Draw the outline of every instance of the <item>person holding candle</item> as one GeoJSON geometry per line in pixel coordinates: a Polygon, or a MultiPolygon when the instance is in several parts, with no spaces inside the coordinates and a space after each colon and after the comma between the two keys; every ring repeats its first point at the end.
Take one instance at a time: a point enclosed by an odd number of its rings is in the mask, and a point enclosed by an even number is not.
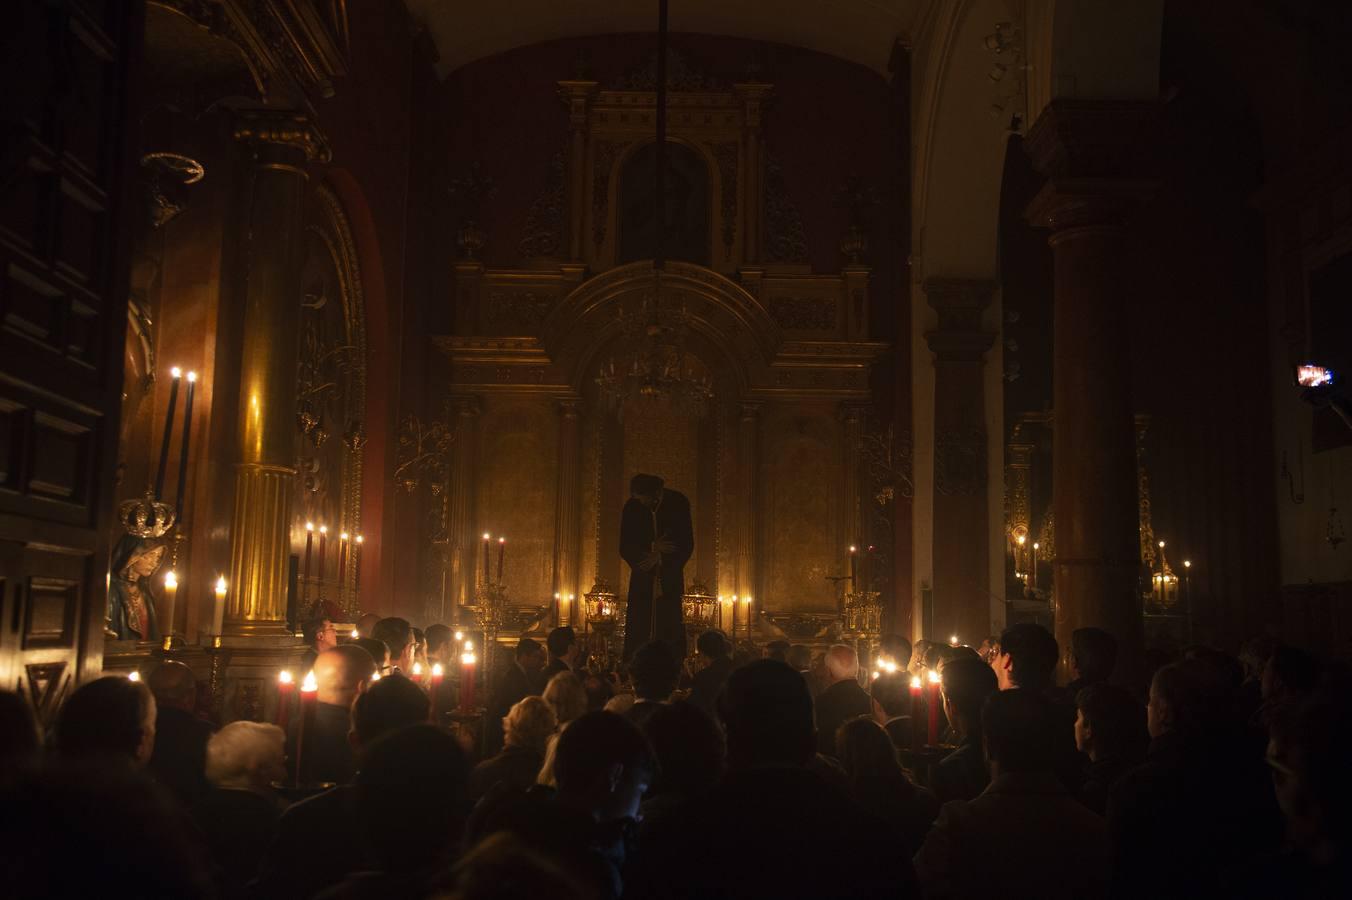
{"type": "Polygon", "coordinates": [[[816,701],[816,713],[818,752],[828,756],[836,756],[835,740],[837,729],[845,722],[857,717],[871,715],[872,703],[870,696],[859,684],[859,661],[857,653],[853,648],[843,644],[838,644],[830,647],[825,656],[825,667],[828,684],[816,701]]]}
{"type": "Polygon", "coordinates": [[[947,661],[940,672],[943,709],[959,741],[957,749],[943,758],[933,769],[930,784],[941,804],[953,800],[971,800],[983,791],[989,781],[982,743],[981,710],[987,698],[997,690],[995,674],[989,666],[977,658],[966,656],[947,661]]]}
{"type": "MultiPolygon", "coordinates": [[[[356,774],[356,762],[348,737],[352,703],[374,674],[375,668],[368,652],[352,644],[342,644],[319,654],[316,658],[313,670],[317,690],[312,721],[305,723],[304,745],[300,773],[300,784],[349,783],[356,774]]],[[[293,759],[299,736],[299,722],[295,722],[289,740],[293,759]]]]}

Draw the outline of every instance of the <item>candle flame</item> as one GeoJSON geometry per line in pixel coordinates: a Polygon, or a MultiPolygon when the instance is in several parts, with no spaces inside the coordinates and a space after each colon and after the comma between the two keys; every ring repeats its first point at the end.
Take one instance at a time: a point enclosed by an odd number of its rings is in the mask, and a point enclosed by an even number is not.
{"type": "Polygon", "coordinates": [[[175,379],[180,378],[182,374],[182,370],[176,366],[171,368],[171,376],[175,379]]]}
{"type": "Polygon", "coordinates": [[[187,374],[187,378],[188,382],[193,383],[197,380],[197,373],[194,371],[189,371],[187,374]]]}
{"type": "Polygon", "coordinates": [[[1036,550],[1040,549],[1040,543],[1035,541],[1033,545],[1033,549],[1036,550]]]}
{"type": "Polygon", "coordinates": [[[440,678],[443,676],[444,672],[443,666],[439,663],[435,663],[432,667],[432,676],[436,678],[440,678]]]}
{"type": "Polygon", "coordinates": [[[482,537],[484,541],[488,541],[491,540],[491,536],[489,533],[485,532],[482,537]]]}
{"type": "Polygon", "coordinates": [[[857,553],[857,548],[854,544],[849,547],[849,551],[852,555],[853,554],[857,553]]]}
{"type": "Polygon", "coordinates": [[[321,535],[326,535],[328,532],[327,526],[321,525],[318,530],[321,535]]]}
{"type": "Polygon", "coordinates": [[[910,685],[912,689],[919,690],[922,686],[922,682],[919,676],[912,676],[910,685]]]}
{"type": "Polygon", "coordinates": [[[505,537],[499,537],[498,541],[500,545],[501,544],[505,544],[505,537]]]}
{"type": "Polygon", "coordinates": [[[879,664],[881,669],[889,674],[893,674],[898,671],[898,666],[896,662],[892,660],[884,658],[880,658],[879,664]]]}
{"type": "Polygon", "coordinates": [[[358,629],[354,628],[351,632],[351,639],[356,640],[360,638],[360,634],[358,629]]]}
{"type": "Polygon", "coordinates": [[[349,540],[349,534],[345,531],[340,533],[340,540],[345,541],[349,540]]]}
{"type": "Polygon", "coordinates": [[[166,572],[164,579],[164,586],[168,589],[176,589],[178,586],[178,582],[176,573],[172,568],[166,572]]]}
{"type": "Polygon", "coordinates": [[[1185,568],[1191,568],[1192,563],[1188,560],[1184,560],[1183,564],[1185,568]]]}
{"type": "Polygon", "coordinates": [[[355,542],[358,544],[364,544],[364,537],[358,533],[355,538],[355,542]]]}
{"type": "Polygon", "coordinates": [[[958,636],[955,634],[950,636],[950,645],[955,646],[959,646],[960,641],[958,636]]]}
{"type": "Polygon", "coordinates": [[[1026,536],[1021,534],[1017,536],[1016,541],[1020,547],[1026,544],[1026,536]]]}
{"type": "Polygon", "coordinates": [[[382,676],[381,676],[380,672],[377,671],[372,673],[371,679],[369,680],[373,682],[381,680],[382,676]]]}
{"type": "Polygon", "coordinates": [[[476,664],[476,658],[474,653],[466,651],[461,658],[462,665],[471,666],[476,664]]]}
{"type": "Polygon", "coordinates": [[[877,670],[873,670],[871,676],[873,680],[877,680],[880,676],[881,672],[877,670]]]}
{"type": "Polygon", "coordinates": [[[1166,546],[1165,541],[1162,540],[1158,542],[1158,547],[1162,549],[1166,546]]]}
{"type": "Polygon", "coordinates": [[[474,648],[471,640],[465,640],[464,645],[465,651],[468,653],[473,653],[474,648]]]}
{"type": "Polygon", "coordinates": [[[463,632],[458,630],[454,634],[454,639],[459,643],[463,638],[463,632]]]}
{"type": "Polygon", "coordinates": [[[414,662],[412,669],[412,674],[415,676],[420,676],[423,674],[423,670],[422,666],[420,662],[414,662]]]}
{"type": "Polygon", "coordinates": [[[306,532],[313,532],[315,528],[313,521],[307,521],[305,525],[306,532]]]}
{"type": "Polygon", "coordinates": [[[139,682],[141,678],[139,671],[133,670],[127,674],[128,680],[134,682],[139,682]]]}
{"type": "Polygon", "coordinates": [[[928,681],[932,684],[938,684],[941,680],[940,674],[935,669],[930,669],[928,672],[928,681]]]}
{"type": "Polygon", "coordinates": [[[317,682],[313,669],[306,674],[301,686],[301,691],[307,693],[313,693],[317,691],[317,682]]]}
{"type": "Polygon", "coordinates": [[[559,592],[555,592],[554,595],[554,599],[558,600],[561,599],[561,595],[559,592]]]}
{"type": "Polygon", "coordinates": [[[227,581],[223,575],[218,577],[215,586],[215,592],[217,596],[224,596],[227,591],[227,581]]]}
{"type": "Polygon", "coordinates": [[[292,684],[294,680],[292,673],[288,670],[280,670],[278,678],[279,684],[292,684]]]}

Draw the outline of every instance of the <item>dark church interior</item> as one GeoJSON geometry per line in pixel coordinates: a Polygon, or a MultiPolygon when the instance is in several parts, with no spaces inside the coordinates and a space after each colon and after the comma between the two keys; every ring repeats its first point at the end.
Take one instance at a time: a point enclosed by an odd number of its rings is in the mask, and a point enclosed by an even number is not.
{"type": "Polygon", "coordinates": [[[0,862],[7,896],[209,900],[833,898],[1335,898],[1352,892],[1352,545],[1352,231],[1352,4],[1342,0],[13,0],[4,7],[0,222],[0,862]]]}

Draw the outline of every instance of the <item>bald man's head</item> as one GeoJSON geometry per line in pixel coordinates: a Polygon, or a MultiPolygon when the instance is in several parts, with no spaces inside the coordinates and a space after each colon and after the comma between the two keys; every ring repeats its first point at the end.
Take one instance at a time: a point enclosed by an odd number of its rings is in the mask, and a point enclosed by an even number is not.
{"type": "Polygon", "coordinates": [[[857,679],[859,670],[859,662],[857,652],[852,648],[845,645],[833,645],[828,651],[825,658],[826,669],[833,684],[848,679],[857,679]]]}
{"type": "Polygon", "coordinates": [[[165,661],[158,666],[146,677],[146,682],[160,707],[172,708],[191,712],[196,706],[196,682],[194,674],[187,665],[176,661],[165,661]]]}
{"type": "Polygon", "coordinates": [[[361,616],[358,620],[356,624],[357,629],[361,637],[371,637],[376,624],[380,621],[382,617],[375,614],[369,613],[361,616]]]}
{"type": "Polygon", "coordinates": [[[375,670],[375,665],[370,655],[364,648],[350,644],[344,644],[317,655],[313,671],[317,684],[317,702],[349,707],[365,682],[369,681],[375,670]]]}

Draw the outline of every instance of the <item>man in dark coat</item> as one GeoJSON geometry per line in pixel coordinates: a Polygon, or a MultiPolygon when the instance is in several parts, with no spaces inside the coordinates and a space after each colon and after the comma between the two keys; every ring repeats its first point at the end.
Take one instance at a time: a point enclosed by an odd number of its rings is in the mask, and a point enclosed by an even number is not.
{"type": "Polygon", "coordinates": [[[826,669],[831,683],[816,699],[815,710],[816,716],[818,751],[829,756],[836,756],[836,732],[842,724],[860,716],[870,716],[872,711],[872,701],[868,693],[858,684],[859,662],[856,650],[845,645],[834,645],[828,650],[825,660],[826,669]]]}
{"type": "Polygon", "coordinates": [[[712,716],[716,714],[716,700],[733,667],[730,642],[723,632],[718,630],[710,630],[701,634],[697,640],[697,650],[703,667],[693,675],[691,692],[687,700],[712,716]]]}
{"type": "Polygon", "coordinates": [[[682,611],[684,589],[683,568],[695,550],[690,504],[687,497],[679,492],[665,489],[663,480],[655,475],[638,474],[631,481],[631,495],[622,512],[620,553],[632,571],[628,596],[624,657],[626,662],[640,645],[654,639],[666,642],[681,659],[686,653],[682,611]]]}
{"type": "MultiPolygon", "coordinates": [[[[513,664],[506,667],[496,679],[488,705],[488,714],[485,725],[484,757],[493,756],[504,747],[504,739],[502,720],[516,703],[528,695],[540,695],[545,685],[539,680],[546,661],[544,649],[533,638],[521,638],[516,647],[513,664]]],[[[490,652],[498,648],[489,647],[490,652]]]]}
{"type": "Polygon", "coordinates": [[[194,714],[196,702],[196,680],[190,668],[181,662],[166,661],[154,669],[147,678],[148,686],[156,698],[157,712],[154,750],[148,765],[155,778],[169,790],[185,808],[192,808],[209,789],[205,773],[206,745],[212,733],[211,725],[194,714]]]}

